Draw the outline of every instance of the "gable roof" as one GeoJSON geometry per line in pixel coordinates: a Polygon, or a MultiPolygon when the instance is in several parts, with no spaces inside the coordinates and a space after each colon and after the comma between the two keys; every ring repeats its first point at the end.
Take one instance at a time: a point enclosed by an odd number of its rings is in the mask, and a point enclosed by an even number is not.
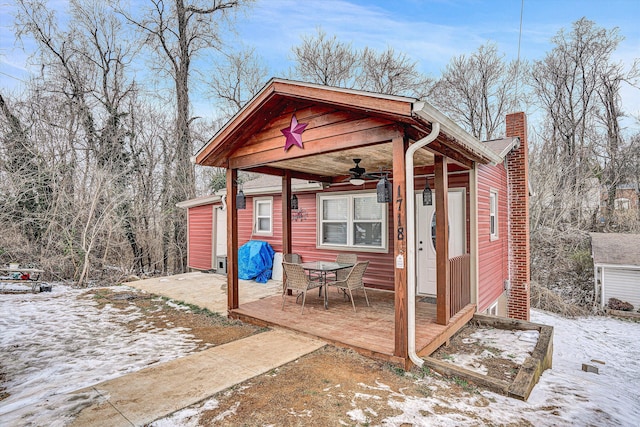
{"type": "Polygon", "coordinates": [[[640,266],[640,234],[606,233],[590,233],[592,246],[592,253],[594,264],[620,265],[631,266],[640,266]]]}
{"type": "Polygon", "coordinates": [[[176,206],[180,208],[189,208],[213,204],[221,202],[221,196],[216,194],[212,195],[209,195],[183,201],[176,203],[176,206]]]}
{"type": "Polygon", "coordinates": [[[483,144],[501,158],[504,159],[507,154],[512,150],[519,147],[520,141],[519,137],[505,137],[507,138],[496,139],[482,142],[483,144]]]}
{"type": "Polygon", "coordinates": [[[256,95],[225,124],[195,155],[197,164],[206,164],[209,157],[221,148],[226,148],[256,131],[264,125],[264,120],[258,119],[257,115],[262,110],[267,110],[270,116],[274,116],[284,108],[284,104],[293,100],[327,104],[396,120],[409,120],[411,116],[411,105],[416,99],[321,85],[277,78],[272,78],[256,95]]]}
{"type": "MultiPolygon", "coordinates": [[[[441,143],[446,151],[452,147],[468,159],[482,163],[500,163],[501,158],[464,130],[456,123],[427,103],[414,98],[396,96],[273,78],[267,83],[264,88],[216,133],[195,155],[195,162],[201,165],[210,166],[229,167],[229,159],[233,152],[245,144],[270,121],[294,105],[296,109],[317,105],[328,107],[358,115],[374,118],[382,122],[395,123],[414,132],[417,139],[429,133],[433,122],[440,122],[440,135],[434,145],[441,143]]],[[[329,164],[335,164],[337,159],[333,158],[329,164]]],[[[280,164],[280,168],[292,166],[280,164]]],[[[334,171],[327,174],[335,177],[334,171]]],[[[340,169],[347,170],[351,165],[340,169]]],[[[303,165],[295,164],[299,169],[303,165]]]]}

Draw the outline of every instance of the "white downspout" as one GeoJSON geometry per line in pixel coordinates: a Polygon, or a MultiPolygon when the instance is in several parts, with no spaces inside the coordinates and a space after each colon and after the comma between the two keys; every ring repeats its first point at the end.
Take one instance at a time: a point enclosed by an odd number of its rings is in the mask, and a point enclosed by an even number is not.
{"type": "Polygon", "coordinates": [[[415,221],[414,167],[414,161],[413,156],[416,151],[434,141],[440,131],[440,123],[433,121],[431,133],[413,144],[409,147],[405,155],[406,179],[406,191],[407,197],[406,204],[407,226],[407,259],[406,263],[407,267],[407,287],[408,305],[407,309],[408,317],[408,354],[411,361],[420,368],[424,361],[416,354],[415,323],[416,267],[415,234],[416,230],[415,221]]]}

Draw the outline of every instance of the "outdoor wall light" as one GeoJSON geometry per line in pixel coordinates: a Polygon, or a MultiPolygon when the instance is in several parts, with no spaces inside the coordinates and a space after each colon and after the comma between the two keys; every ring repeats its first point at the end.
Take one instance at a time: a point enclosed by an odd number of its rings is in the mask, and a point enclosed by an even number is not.
{"type": "Polygon", "coordinates": [[[293,210],[297,210],[299,205],[298,204],[298,199],[296,195],[294,194],[291,198],[291,209],[293,210]]]}
{"type": "Polygon", "coordinates": [[[432,197],[432,191],[429,185],[428,178],[426,180],[426,185],[423,191],[422,196],[422,200],[423,206],[431,206],[433,202],[432,197]]]}
{"type": "Polygon", "coordinates": [[[242,189],[242,187],[241,186],[239,191],[236,195],[236,208],[237,210],[246,209],[246,198],[244,193],[242,189]]]}
{"type": "Polygon", "coordinates": [[[391,185],[385,174],[379,181],[376,186],[377,200],[378,203],[389,203],[391,200],[391,185]]]}

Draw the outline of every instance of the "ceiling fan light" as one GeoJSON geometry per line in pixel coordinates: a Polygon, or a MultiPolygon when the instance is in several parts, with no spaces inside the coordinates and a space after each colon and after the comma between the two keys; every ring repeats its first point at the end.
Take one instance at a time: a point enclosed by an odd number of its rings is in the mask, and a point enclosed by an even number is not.
{"type": "Polygon", "coordinates": [[[357,186],[362,185],[365,183],[364,179],[358,178],[351,178],[349,182],[351,183],[349,184],[355,185],[357,186]]]}

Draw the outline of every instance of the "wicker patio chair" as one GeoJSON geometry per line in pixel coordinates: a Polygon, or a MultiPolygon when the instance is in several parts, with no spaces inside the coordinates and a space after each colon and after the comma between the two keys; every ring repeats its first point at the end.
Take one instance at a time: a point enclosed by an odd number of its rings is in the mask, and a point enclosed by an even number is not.
{"type": "Polygon", "coordinates": [[[368,266],[369,261],[365,261],[363,262],[357,262],[344,280],[338,280],[326,283],[329,286],[333,286],[348,294],[353,306],[354,312],[356,312],[355,303],[354,303],[352,291],[359,289],[363,290],[367,304],[367,306],[370,306],[363,282],[363,276],[368,266]]]}
{"type": "Polygon", "coordinates": [[[301,256],[298,254],[292,253],[288,253],[283,256],[283,262],[299,264],[303,263],[302,262],[301,256]]]}
{"type": "MultiPolygon", "coordinates": [[[[302,264],[302,259],[300,255],[298,254],[293,253],[283,254],[283,262],[298,264],[302,264]]],[[[286,285],[286,280],[287,276],[285,271],[285,273],[283,279],[283,294],[285,293],[287,288],[286,285]]]]}
{"type": "Polygon", "coordinates": [[[312,289],[323,286],[323,283],[319,281],[311,281],[300,264],[283,262],[282,265],[287,278],[285,287],[283,293],[283,299],[282,310],[284,310],[287,290],[298,291],[298,296],[302,293],[302,307],[301,314],[303,314],[305,301],[307,292],[312,289]]]}
{"type": "MultiPolygon", "coordinates": [[[[339,253],[336,258],[336,263],[350,263],[355,265],[358,261],[357,254],[345,253],[339,253]]],[[[351,270],[352,269],[344,269],[336,271],[336,281],[345,280],[351,270]]]]}

